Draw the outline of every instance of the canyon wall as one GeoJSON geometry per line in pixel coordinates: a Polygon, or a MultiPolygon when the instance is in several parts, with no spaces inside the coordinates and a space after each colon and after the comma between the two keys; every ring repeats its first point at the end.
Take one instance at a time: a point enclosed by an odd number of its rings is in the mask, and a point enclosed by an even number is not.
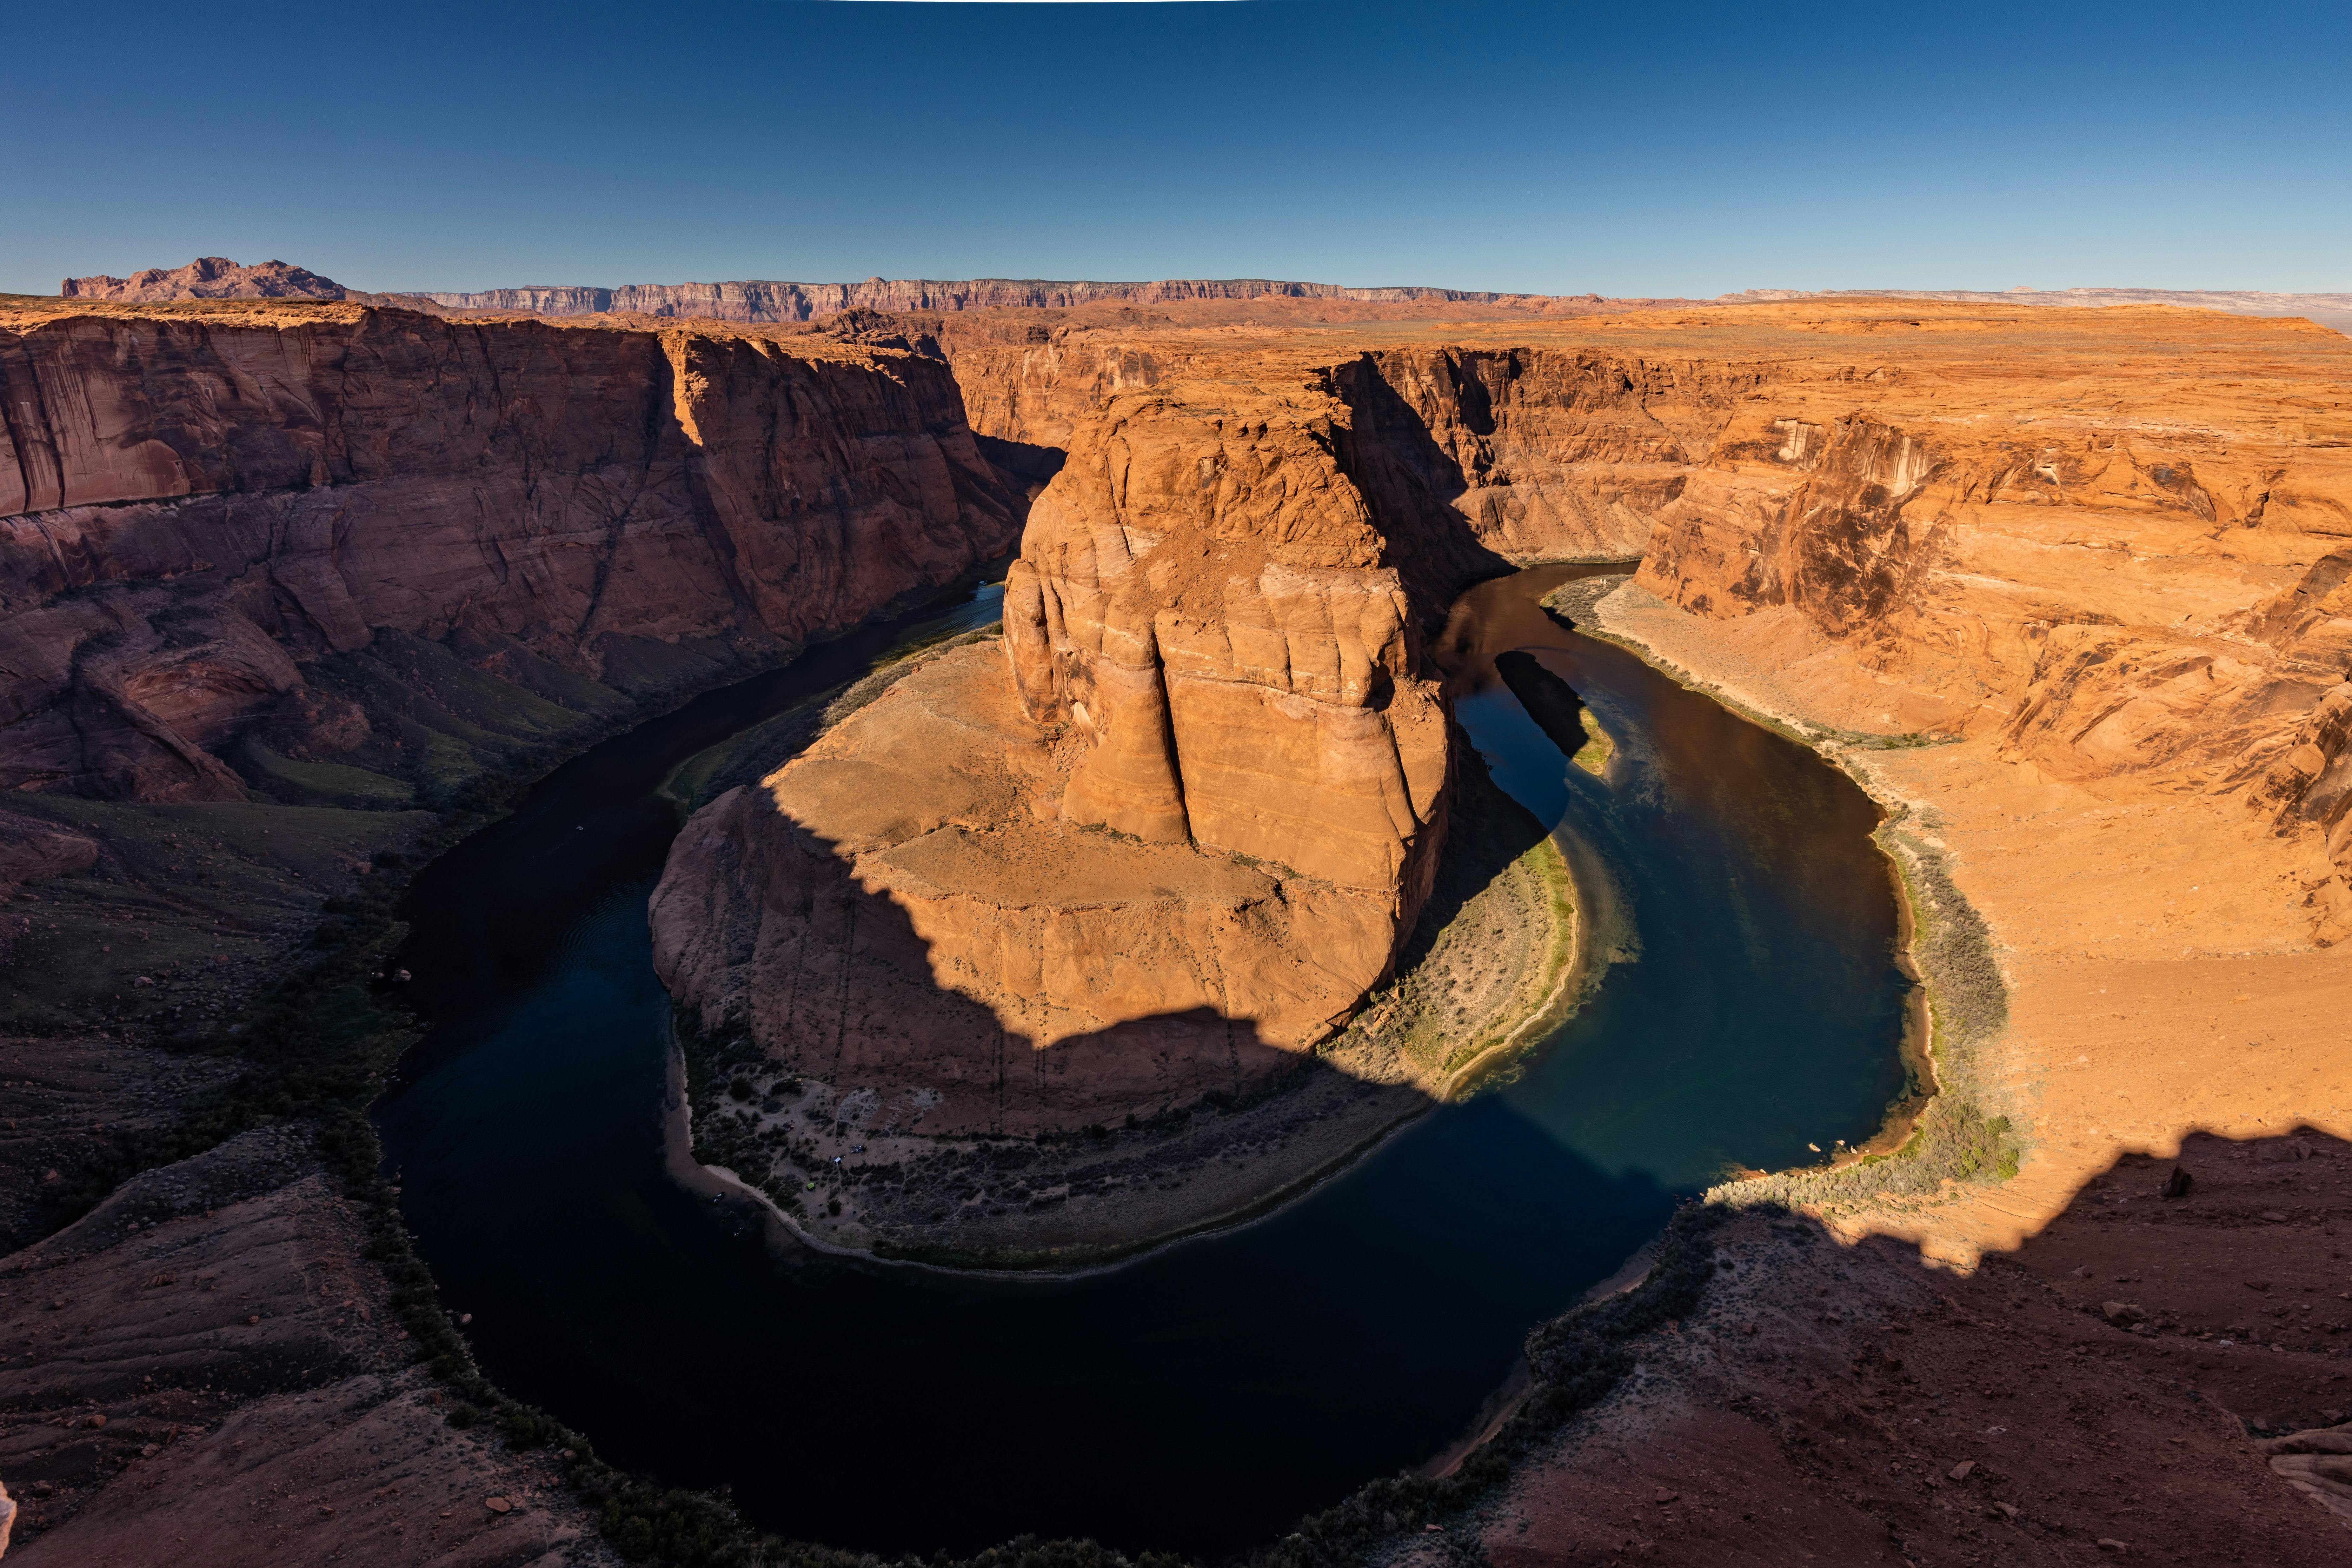
{"type": "Polygon", "coordinates": [[[535,322],[467,322],[339,304],[166,312],[18,313],[0,326],[0,785],[149,799],[238,797],[243,785],[215,753],[265,717],[293,728],[285,746],[341,752],[369,729],[347,701],[303,699],[306,664],[366,647],[382,632],[464,642],[467,659],[639,692],[781,657],[817,632],[853,622],[905,591],[944,581],[1015,539],[1023,498],[978,454],[946,368],[922,358],[806,339],[787,349],[755,336],[562,329],[535,322]]]}
{"type": "Polygon", "coordinates": [[[1733,404],[1753,388],[1760,374],[1755,365],[1538,347],[1397,346],[1373,342],[1360,352],[1325,358],[1284,340],[1238,348],[1227,339],[1147,323],[1058,326],[1006,316],[965,319],[907,317],[908,329],[934,340],[956,373],[975,432],[1021,443],[1066,447],[1106,397],[1179,381],[1244,380],[1271,368],[1318,382],[1348,403],[1359,482],[1376,490],[1391,518],[1442,509],[1458,518],[1479,545],[1511,562],[1580,557],[1629,558],[1642,553],[1662,507],[1679,494],[1687,469],[1706,458],[1733,404]]]}
{"type": "Polygon", "coordinates": [[[1143,304],[1272,299],[1330,300],[1369,303],[1446,302],[1494,303],[1507,296],[1422,287],[1360,288],[1269,279],[1167,279],[1141,283],[987,279],[965,280],[887,279],[873,278],[859,283],[811,283],[760,280],[712,283],[635,284],[609,288],[574,286],[511,288],[473,292],[425,292],[421,297],[445,308],[559,315],[614,311],[755,323],[796,322],[854,309],[887,311],[1066,308],[1103,301],[1143,304]]]}
{"type": "Polygon", "coordinates": [[[1065,331],[1015,319],[898,318],[954,365],[976,425],[1004,439],[1066,447],[1066,463],[1036,500],[1007,583],[1001,661],[971,650],[920,671],[760,784],[713,802],[681,834],[652,905],[658,973],[710,1031],[740,1031],[777,1070],[817,1079],[866,1105],[873,1126],[1031,1133],[1167,1112],[1213,1093],[1246,1093],[1288,1072],[1385,977],[1428,892],[1448,820],[1451,727],[1422,646],[1463,584],[1528,559],[1636,554],[1755,374],[1747,368],[1543,350],[1385,347],[1320,357],[1279,342],[1251,346],[1118,324],[1065,331]]]}
{"type": "MultiPolygon", "coordinates": [[[[2340,591],[2352,558],[2352,463],[2294,413],[2256,395],[2113,381],[2121,406],[2052,419],[2073,400],[2023,384],[1958,392],[1883,372],[1879,385],[1769,384],[1724,428],[1711,462],[1693,471],[1662,518],[1638,581],[1681,608],[1718,619],[1793,611],[1808,634],[1838,646],[1848,678],[1883,687],[1882,726],[1951,736],[1998,735],[2005,751],[2059,780],[2084,781],[2157,769],[2192,772],[2199,788],[2232,789],[2263,778],[2268,796],[2301,798],[2290,776],[2325,773],[2344,747],[2334,715],[2352,658],[2352,598],[2340,591]]],[[[2319,330],[2284,321],[2245,328],[2298,337],[2319,330]]],[[[2341,783],[2312,804],[2334,822],[2341,783]]]]}
{"type": "MultiPolygon", "coordinates": [[[[1082,1059],[1065,1047],[1199,1006],[1194,1044],[1161,1049],[1147,1089],[1103,1057],[1052,1090],[973,1110],[959,1125],[1047,1126],[1224,1088],[1231,1065],[1202,1042],[1243,1020],[1253,1046],[1295,1051],[1380,977],[1444,829],[1444,723],[1417,645],[1462,583],[1519,560],[1646,554],[1639,584],[1694,616],[1723,623],[1857,731],[1904,743],[1979,735],[2035,778],[2096,783],[2123,800],[2189,795],[2248,802],[2262,829],[2351,841],[2352,481],[2323,391],[2343,340],[2304,323],[2212,316],[1830,302],[1464,333],[1177,331],[1153,321],[900,317],[953,365],[978,430],[1067,451],[1067,464],[1038,500],[1007,587],[1002,692],[977,666],[831,736],[824,763],[794,763],[698,819],[656,900],[665,973],[682,996],[821,1077],[770,999],[812,994],[811,973],[849,974],[836,996],[952,991],[969,1003],[967,1063],[1025,1046],[1034,1082],[1082,1059]],[[1328,984],[1310,1007],[1217,984],[1078,994],[1070,976],[1110,974],[1125,932],[1153,931],[1154,973],[1237,973],[1233,942],[1193,916],[1133,914],[1134,889],[1176,889],[1176,863],[1272,876],[1274,895],[1219,885],[1217,909],[1286,908],[1292,924],[1257,927],[1250,952],[1318,961],[1328,984]],[[852,763],[953,751],[923,708],[991,732],[977,752],[1024,781],[987,807],[868,821],[831,802],[852,763]],[[808,912],[830,898],[908,933],[887,986],[808,912]],[[1309,920],[1307,888],[1380,911],[1343,942],[1309,920]],[[1083,936],[1036,913],[1127,908],[1083,936]],[[986,878],[949,861],[1015,845],[986,878]],[[1034,846],[1087,846],[1084,878],[1034,846]],[[726,942],[693,932],[723,905],[726,942]]],[[[2330,942],[2352,914],[2340,873],[2280,927],[2330,942]]],[[[886,1098],[917,1093],[936,1065],[877,1047],[856,1068],[886,1098]]],[[[876,795],[927,799],[923,767],[893,759],[869,778],[876,795]]]]}

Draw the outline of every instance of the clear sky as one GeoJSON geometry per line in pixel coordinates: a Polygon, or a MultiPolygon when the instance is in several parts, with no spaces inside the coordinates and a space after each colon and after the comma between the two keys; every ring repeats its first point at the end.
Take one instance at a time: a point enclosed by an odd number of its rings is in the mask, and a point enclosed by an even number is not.
{"type": "Polygon", "coordinates": [[[2352,290],[2352,5],[1527,5],[1235,0],[1209,4],[898,4],[863,0],[671,0],[660,5],[399,4],[257,9],[22,2],[0,30],[11,68],[0,107],[0,290],[53,294],[62,276],[181,265],[199,254],[291,261],[373,290],[747,279],[1274,277],[1554,292],[1706,295],[1748,287],[2156,287],[2352,290]]]}

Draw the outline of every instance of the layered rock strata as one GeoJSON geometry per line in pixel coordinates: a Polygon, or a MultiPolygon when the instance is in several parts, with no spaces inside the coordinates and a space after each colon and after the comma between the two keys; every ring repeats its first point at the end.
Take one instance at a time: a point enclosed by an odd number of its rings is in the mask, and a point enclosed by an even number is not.
{"type": "Polygon", "coordinates": [[[1448,764],[1445,712],[1423,668],[1419,604],[1392,557],[1428,521],[1383,519],[1354,479],[1349,405],[1325,385],[1212,387],[1111,400],[1073,445],[1068,464],[1039,499],[1008,584],[1003,656],[971,650],[909,679],[751,791],[731,793],[688,825],[654,901],[656,967],[708,1027],[742,1027],[779,1064],[890,1107],[879,1121],[941,1131],[1070,1129],[1263,1088],[1335,1027],[1384,972],[1427,891],[1442,835],[1448,764]]]}
{"type": "MultiPolygon", "coordinates": [[[[1780,635],[1810,691],[1854,713],[1853,728],[1988,742],[1996,753],[2049,781],[2082,784],[2137,777],[2164,789],[2238,795],[2263,822],[2325,839],[2341,874],[2352,870],[2352,831],[2338,832],[2352,797],[2351,710],[2352,463],[2327,434],[2326,405],[2273,381],[2191,388],[2158,363],[2110,364],[2097,382],[2038,387],[2032,367],[1879,368],[1857,385],[1774,388],[1722,424],[1710,459],[1662,510],[1637,584],[1688,613],[1780,635]]],[[[2326,374],[2352,374],[2352,343],[2298,321],[2198,322],[2209,359],[2327,392],[2326,374]]],[[[2352,896],[2337,879],[2316,907],[2328,941],[2352,932],[2352,896]]]]}
{"type": "Polygon", "coordinates": [[[1365,288],[1269,279],[1165,279],[1140,283],[988,279],[955,281],[872,278],[859,283],[814,283],[760,280],[713,283],[635,284],[617,287],[538,286],[471,292],[428,292],[422,297],[444,308],[562,315],[612,311],[755,323],[803,321],[848,310],[895,311],[1066,308],[1104,301],[1141,304],[1272,299],[1327,300],[1375,303],[1495,303],[1511,296],[1421,287],[1365,288]]]}
{"type": "Polygon", "coordinates": [[[1569,557],[1629,558],[1642,553],[1662,507],[1678,496],[1691,468],[1708,459],[1716,432],[1760,374],[1755,366],[1685,357],[1531,346],[1383,342],[1369,333],[1335,354],[1315,354],[1286,338],[1240,349],[1224,336],[1108,321],[1048,326],[1008,315],[971,319],[906,317],[909,329],[933,336],[956,374],[975,431],[1011,441],[1068,447],[1105,399],[1187,381],[1247,379],[1276,369],[1324,385],[1347,405],[1356,479],[1390,516],[1447,512],[1446,529],[1509,561],[1525,562],[1569,557]]]}
{"type": "Polygon", "coordinates": [[[66,279],[60,283],[59,297],[66,300],[146,304],[226,300],[308,300],[344,301],[431,311],[438,308],[417,295],[372,293],[350,289],[310,270],[277,260],[247,266],[217,257],[201,258],[180,268],[144,268],[125,279],[101,275],[66,279]]]}
{"type": "Polygon", "coordinates": [[[211,313],[23,312],[0,327],[0,785],[145,799],[238,797],[244,786],[216,753],[265,719],[289,730],[287,746],[332,754],[365,736],[366,720],[331,700],[304,697],[306,665],[366,648],[385,632],[462,643],[467,663],[543,666],[542,691],[567,676],[628,693],[767,659],[1009,546],[1025,498],[978,453],[945,367],[919,356],[806,338],[788,349],[758,336],[560,329],[531,321],[459,323],[412,313],[317,305],[222,307],[211,313]]]}

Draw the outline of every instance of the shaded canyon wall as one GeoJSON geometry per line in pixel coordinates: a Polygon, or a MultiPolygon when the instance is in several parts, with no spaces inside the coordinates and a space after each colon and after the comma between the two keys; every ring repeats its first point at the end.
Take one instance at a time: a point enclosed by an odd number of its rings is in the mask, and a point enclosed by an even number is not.
{"type": "Polygon", "coordinates": [[[148,799],[236,797],[242,786],[213,752],[267,715],[293,727],[286,747],[341,752],[368,728],[345,700],[301,698],[306,664],[368,647],[381,631],[459,641],[476,667],[537,671],[539,689],[561,699],[567,677],[624,692],[650,690],[782,656],[806,639],[1006,548],[1016,536],[1023,497],[978,454],[946,368],[921,357],[809,341],[786,347],[751,336],[562,329],[536,322],[469,322],[336,305],[149,314],[120,310],[0,322],[0,785],[148,799]]]}

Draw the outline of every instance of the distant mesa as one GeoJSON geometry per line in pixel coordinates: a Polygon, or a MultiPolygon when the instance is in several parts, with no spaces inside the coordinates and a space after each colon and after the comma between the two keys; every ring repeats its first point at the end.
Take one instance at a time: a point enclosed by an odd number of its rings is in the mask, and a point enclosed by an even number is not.
{"type": "Polygon", "coordinates": [[[1399,307],[1468,307],[1472,318],[1568,315],[1672,307],[1866,298],[2063,306],[2169,305],[2256,316],[2299,316],[2352,333],[2352,294],[2105,288],[1980,290],[1756,289],[1700,300],[1475,291],[1410,285],[1367,287],[1265,279],[1112,281],[986,279],[960,280],[867,279],[856,284],[765,280],[591,285],[534,285],[475,291],[364,292],[277,259],[248,267],[215,256],[173,269],[148,268],[125,279],[103,275],[63,279],[60,297],[118,302],[161,303],[233,299],[310,299],[450,312],[557,317],[620,314],[752,324],[798,324],[855,310],[886,313],[1076,308],[1102,304],[1143,306],[1285,300],[1389,308],[1370,313],[1393,318],[1399,307]]]}
{"type": "Polygon", "coordinates": [[[370,294],[279,260],[247,267],[223,258],[202,258],[178,269],[143,269],[126,279],[104,275],[64,279],[60,297],[117,302],[162,303],[225,299],[318,299],[451,311],[562,316],[620,313],[756,324],[803,322],[856,309],[885,312],[1073,308],[1096,303],[1166,305],[1198,301],[1323,300],[1370,305],[1468,305],[1538,310],[1563,305],[1578,310],[1605,304],[1599,294],[1555,297],[1411,286],[1361,287],[1265,279],[1112,281],[985,279],[964,280],[867,279],[856,284],[761,280],[603,286],[537,285],[483,290],[370,294]]]}
{"type": "Polygon", "coordinates": [[[147,268],[124,279],[103,275],[66,279],[60,283],[60,298],[126,303],[173,303],[214,300],[310,300],[428,310],[435,308],[416,295],[371,293],[351,289],[306,268],[275,259],[247,267],[225,258],[205,257],[174,269],[147,268]]]}
{"type": "Polygon", "coordinates": [[[1885,298],[1973,303],[2029,304],[2081,308],[2130,305],[2166,305],[2257,316],[2299,316],[2343,331],[2352,332],[2352,293],[2274,292],[2253,290],[2182,290],[2137,288],[2085,287],[2044,290],[2022,284],[2006,290],[1927,290],[1895,289],[1822,290],[1758,289],[1720,296],[1722,303],[1774,302],[1820,299],[1885,298]]]}
{"type": "Polygon", "coordinates": [[[1413,286],[1367,288],[1269,279],[1173,279],[1120,282],[987,279],[967,280],[885,279],[877,277],[854,284],[755,280],[715,283],[633,284],[617,287],[535,286],[474,292],[426,292],[421,296],[446,309],[558,315],[619,312],[755,323],[800,322],[847,310],[958,311],[1013,308],[1070,308],[1101,302],[1148,304],[1276,298],[1377,303],[1499,303],[1511,296],[1413,286]]]}
{"type": "Polygon", "coordinates": [[[147,268],[124,279],[103,275],[63,279],[60,297],[144,303],[217,299],[289,299],[344,300],[353,293],[328,278],[277,259],[247,267],[224,258],[205,257],[175,269],[147,268]]]}

